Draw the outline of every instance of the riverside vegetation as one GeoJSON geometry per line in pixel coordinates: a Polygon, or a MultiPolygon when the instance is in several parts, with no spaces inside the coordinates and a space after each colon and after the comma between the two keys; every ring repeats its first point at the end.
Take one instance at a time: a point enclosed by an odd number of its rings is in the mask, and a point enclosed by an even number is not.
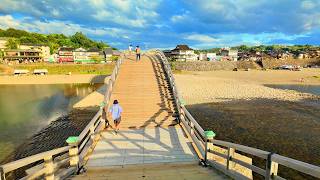
{"type": "Polygon", "coordinates": [[[23,30],[19,30],[11,28],[9,28],[6,30],[0,29],[0,37],[4,37],[9,38],[7,44],[6,43],[7,48],[12,49],[17,49],[18,45],[21,44],[39,44],[46,45],[50,47],[50,52],[51,54],[57,51],[59,47],[63,47],[63,46],[67,47],[80,48],[80,47],[88,49],[91,48],[98,48],[102,50],[103,49],[110,46],[102,41],[98,42],[90,39],[87,36],[80,32],[76,32],[75,34],[71,36],[67,36],[63,34],[49,34],[31,33],[23,30]]]}

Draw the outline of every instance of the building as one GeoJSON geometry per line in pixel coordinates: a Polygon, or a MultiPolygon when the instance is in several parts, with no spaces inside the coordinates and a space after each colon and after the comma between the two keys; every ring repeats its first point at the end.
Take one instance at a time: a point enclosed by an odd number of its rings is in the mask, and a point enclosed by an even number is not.
{"type": "Polygon", "coordinates": [[[58,52],[58,56],[59,56],[58,60],[60,63],[67,62],[74,62],[74,56],[73,54],[74,48],[66,47],[62,47],[60,48],[59,48],[58,52]]]}
{"type": "Polygon", "coordinates": [[[173,60],[180,61],[196,61],[197,59],[197,55],[193,52],[195,51],[186,45],[177,45],[176,48],[171,51],[171,55],[173,59],[173,60]]]}
{"type": "Polygon", "coordinates": [[[171,50],[163,50],[164,55],[168,58],[171,58],[171,50]]]}
{"type": "Polygon", "coordinates": [[[113,52],[112,48],[106,48],[103,52],[105,60],[108,61],[110,61],[112,56],[113,56],[113,52]]]}
{"type": "Polygon", "coordinates": [[[93,62],[97,62],[106,60],[105,59],[105,57],[103,51],[102,51],[98,48],[94,47],[96,48],[92,48],[87,51],[88,60],[89,59],[93,60],[91,61],[93,62]]]}
{"type": "Polygon", "coordinates": [[[198,56],[198,60],[202,61],[206,61],[207,59],[207,54],[205,53],[200,53],[198,56]]]}
{"type": "Polygon", "coordinates": [[[4,54],[3,58],[5,62],[14,61],[18,61],[19,63],[26,62],[24,63],[33,62],[38,62],[42,61],[41,52],[42,51],[31,49],[6,49],[2,52],[4,52],[4,54]]]}
{"type": "Polygon", "coordinates": [[[238,59],[238,50],[233,50],[229,48],[222,48],[220,51],[220,55],[224,57],[226,57],[224,58],[232,61],[237,61],[238,59]]]}
{"type": "Polygon", "coordinates": [[[49,61],[50,54],[50,50],[49,46],[44,45],[40,44],[21,44],[19,47],[19,49],[28,50],[28,49],[32,50],[36,50],[40,51],[40,55],[43,61],[49,61]]]}
{"type": "Polygon", "coordinates": [[[73,56],[75,64],[76,63],[92,63],[93,60],[89,58],[88,54],[86,49],[82,48],[77,48],[79,49],[75,49],[73,52],[73,56]]]}
{"type": "Polygon", "coordinates": [[[208,60],[211,61],[216,61],[217,60],[217,56],[216,53],[207,53],[207,55],[206,55],[208,60]]]}

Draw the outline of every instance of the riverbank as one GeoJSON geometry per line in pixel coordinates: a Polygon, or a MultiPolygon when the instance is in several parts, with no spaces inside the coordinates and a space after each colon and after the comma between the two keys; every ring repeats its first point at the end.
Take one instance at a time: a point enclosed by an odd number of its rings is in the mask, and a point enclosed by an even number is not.
{"type": "Polygon", "coordinates": [[[308,69],[301,71],[285,71],[279,70],[261,71],[257,70],[247,71],[223,71],[201,72],[196,72],[184,71],[174,75],[179,89],[182,96],[185,100],[187,104],[193,104],[228,101],[239,99],[248,99],[262,98],[284,100],[293,101],[297,101],[308,98],[318,98],[313,95],[290,90],[286,90],[276,89],[264,86],[264,84],[286,84],[309,85],[320,85],[320,69],[308,69]]]}
{"type": "MultiPolygon", "coordinates": [[[[319,157],[320,151],[320,143],[318,139],[320,136],[320,97],[312,94],[289,90],[277,89],[264,86],[264,84],[305,84],[320,85],[318,78],[312,77],[320,75],[320,69],[311,69],[298,72],[286,71],[240,71],[236,72],[226,71],[204,72],[183,72],[174,76],[180,93],[186,103],[186,107],[205,130],[212,130],[216,132],[218,139],[245,145],[277,153],[289,157],[320,166],[320,159],[314,157],[319,157]],[[304,78],[304,82],[299,82],[300,78],[304,78]]],[[[308,177],[280,167],[280,175],[289,179],[307,179],[308,177]]],[[[253,158],[253,163],[259,165],[263,165],[257,158],[253,158]]]]}
{"type": "MultiPolygon", "coordinates": [[[[15,146],[10,142],[2,142],[7,144],[11,147],[4,149],[8,152],[2,152],[2,155],[9,154],[6,158],[0,156],[0,160],[1,164],[22,158],[42,152],[56,148],[66,145],[65,140],[67,138],[70,136],[74,136],[79,135],[84,128],[90,121],[97,112],[99,108],[100,103],[104,100],[104,93],[106,89],[107,85],[105,84],[83,98],[79,101],[72,105],[72,109],[70,112],[59,117],[58,116],[51,122],[49,121],[47,125],[39,131],[34,133],[31,137],[22,137],[26,139],[23,144],[19,146],[15,145],[15,146]]],[[[108,77],[101,81],[100,80],[97,82],[103,82],[109,79],[108,77]]],[[[81,80],[86,83],[89,81],[81,80]]]]}
{"type": "Polygon", "coordinates": [[[12,75],[14,71],[14,70],[19,69],[29,70],[30,74],[31,73],[36,69],[47,69],[49,74],[52,75],[64,75],[69,73],[76,74],[98,74],[100,75],[111,74],[114,67],[114,63],[102,64],[72,64],[74,63],[68,64],[58,64],[52,63],[54,64],[46,63],[34,63],[30,64],[24,64],[8,65],[0,64],[0,75],[12,75]]]}
{"type": "Polygon", "coordinates": [[[12,76],[0,76],[0,85],[17,84],[60,84],[81,83],[107,83],[108,79],[108,75],[87,74],[75,74],[71,75],[32,75],[12,76]]]}

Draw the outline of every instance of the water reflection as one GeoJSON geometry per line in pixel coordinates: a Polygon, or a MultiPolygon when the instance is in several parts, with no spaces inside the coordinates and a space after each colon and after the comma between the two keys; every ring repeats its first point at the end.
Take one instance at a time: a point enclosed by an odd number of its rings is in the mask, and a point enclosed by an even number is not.
{"type": "Polygon", "coordinates": [[[0,161],[13,150],[13,148],[22,143],[26,139],[36,132],[47,125],[52,121],[63,115],[67,114],[75,103],[85,96],[94,91],[102,85],[100,84],[63,84],[61,85],[0,85],[0,161]]]}

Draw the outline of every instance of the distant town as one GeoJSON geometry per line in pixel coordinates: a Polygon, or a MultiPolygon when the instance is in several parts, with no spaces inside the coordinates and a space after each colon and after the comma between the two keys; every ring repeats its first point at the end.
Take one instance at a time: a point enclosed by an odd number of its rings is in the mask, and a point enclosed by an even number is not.
{"type": "Polygon", "coordinates": [[[320,58],[320,47],[316,46],[303,45],[289,46],[282,46],[278,45],[268,46],[257,46],[249,47],[244,45],[236,47],[232,47],[216,48],[205,50],[195,50],[191,48],[187,45],[177,45],[175,49],[169,50],[164,50],[164,54],[173,61],[260,61],[263,59],[307,59],[320,58]]]}
{"type": "Polygon", "coordinates": [[[106,62],[116,60],[119,55],[120,57],[120,52],[109,47],[102,50],[95,48],[86,49],[82,48],[62,47],[58,48],[56,53],[51,54],[49,46],[41,44],[22,44],[18,45],[16,49],[8,49],[6,45],[9,38],[0,38],[0,49],[3,55],[2,57],[3,63],[8,64],[12,63],[16,64],[21,63],[47,62],[54,63],[52,62],[63,63],[78,63],[82,64],[87,63],[95,63],[106,62]]]}

